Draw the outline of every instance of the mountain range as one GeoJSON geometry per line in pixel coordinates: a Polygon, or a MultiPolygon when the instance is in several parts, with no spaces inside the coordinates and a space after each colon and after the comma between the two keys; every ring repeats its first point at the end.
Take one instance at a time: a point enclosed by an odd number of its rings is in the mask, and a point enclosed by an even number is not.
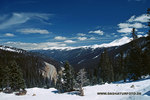
{"type": "MultiPolygon", "coordinates": [[[[121,51],[126,52],[131,48],[131,41],[132,39],[128,37],[123,37],[123,38],[116,40],[110,43],[107,43],[99,45],[85,46],[80,47],[76,47],[58,48],[54,48],[46,50],[33,50],[30,52],[39,53],[43,55],[44,55],[49,58],[49,57],[54,59],[58,61],[63,64],[65,61],[69,61],[69,62],[75,69],[86,68],[90,68],[97,67],[99,63],[101,53],[105,50],[103,49],[107,49],[108,52],[111,58],[113,58],[117,57],[120,53],[121,51]]],[[[143,46],[144,45],[146,44],[146,38],[144,37],[142,37],[138,39],[139,45],[143,46]]],[[[124,55],[126,55],[125,53],[124,55]]]]}
{"type": "MultiPolygon", "coordinates": [[[[76,71],[77,71],[82,68],[85,68],[89,70],[93,70],[95,68],[99,66],[100,58],[101,53],[104,52],[104,51],[106,48],[111,59],[116,59],[120,54],[120,52],[124,52],[124,56],[125,58],[128,52],[132,47],[132,43],[131,38],[126,37],[122,37],[124,38],[119,39],[107,44],[96,45],[88,46],[76,47],[58,48],[54,48],[46,50],[34,50],[28,51],[12,47],[4,46],[0,46],[0,63],[2,63],[5,65],[7,65],[10,60],[15,60],[20,67],[22,68],[24,77],[27,82],[27,86],[30,87],[42,85],[40,83],[44,84],[45,86],[46,81],[42,79],[48,79],[50,82],[48,83],[52,84],[51,81],[56,82],[57,77],[57,73],[61,70],[61,67],[63,67],[64,62],[67,61],[73,66],[76,71]],[[42,82],[40,81],[43,80],[42,82]]],[[[146,47],[147,49],[148,42],[146,38],[147,37],[140,37],[140,38],[136,40],[138,44],[142,49],[143,51],[146,47]]]]}

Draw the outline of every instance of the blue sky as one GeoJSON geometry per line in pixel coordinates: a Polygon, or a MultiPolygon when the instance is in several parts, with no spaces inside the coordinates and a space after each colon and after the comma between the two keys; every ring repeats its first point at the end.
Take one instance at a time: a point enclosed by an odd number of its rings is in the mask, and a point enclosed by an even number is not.
{"type": "Polygon", "coordinates": [[[146,9],[150,7],[150,0],[0,0],[0,44],[5,45],[12,46],[29,50],[30,49],[39,49],[55,47],[66,47],[71,46],[71,47],[91,45],[98,44],[107,43],[125,36],[130,36],[131,31],[133,27],[137,29],[137,34],[142,35],[146,34],[147,28],[146,24],[148,17],[144,14],[146,14],[146,9]]]}

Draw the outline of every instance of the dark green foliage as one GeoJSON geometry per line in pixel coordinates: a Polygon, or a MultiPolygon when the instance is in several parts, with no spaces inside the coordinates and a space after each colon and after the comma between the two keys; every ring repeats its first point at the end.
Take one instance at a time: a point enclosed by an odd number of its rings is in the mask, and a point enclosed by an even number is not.
{"type": "Polygon", "coordinates": [[[63,73],[58,75],[58,79],[56,84],[56,88],[57,88],[59,93],[65,92],[69,92],[74,90],[75,82],[74,75],[74,71],[72,67],[70,66],[69,62],[66,62],[64,66],[64,70],[61,72],[63,73]]]}
{"type": "Polygon", "coordinates": [[[10,68],[9,66],[10,70],[10,86],[14,91],[17,90],[21,89],[25,89],[25,81],[24,81],[22,72],[20,68],[15,61],[11,61],[10,64],[10,68]]]}
{"type": "Polygon", "coordinates": [[[11,61],[10,63],[9,61],[9,64],[5,66],[4,64],[3,66],[5,67],[1,67],[3,65],[1,63],[0,67],[1,70],[0,71],[1,72],[0,81],[0,86],[2,87],[0,87],[3,91],[3,88],[5,88],[9,90],[11,87],[11,90],[16,91],[22,89],[24,90],[25,88],[25,81],[24,81],[22,72],[20,68],[15,61],[11,61]]]}
{"type": "Polygon", "coordinates": [[[132,40],[132,47],[129,53],[129,59],[128,57],[129,61],[128,59],[129,62],[128,63],[129,73],[133,75],[132,79],[135,80],[139,79],[140,78],[142,74],[142,70],[144,66],[143,67],[144,63],[143,65],[142,51],[140,47],[138,45],[135,39],[133,42],[132,40]]]}
{"type": "MultiPolygon", "coordinates": [[[[10,74],[10,70],[8,66],[7,66],[3,67],[3,69],[1,71],[1,76],[2,74],[1,81],[2,85],[1,83],[2,89],[4,88],[6,88],[10,87],[10,79],[11,75],[10,74]]],[[[1,66],[2,66],[2,65],[1,64],[1,66]]]]}
{"type": "Polygon", "coordinates": [[[100,66],[99,66],[101,71],[100,76],[102,78],[103,82],[110,82],[114,81],[114,77],[113,68],[111,61],[109,57],[106,48],[103,53],[101,55],[100,62],[100,66]]]}
{"type": "Polygon", "coordinates": [[[133,28],[132,32],[132,36],[133,40],[136,40],[138,38],[135,32],[135,28],[133,28]]]}
{"type": "Polygon", "coordinates": [[[123,56],[123,54],[125,53],[121,52],[119,58],[119,62],[121,70],[122,77],[124,81],[125,82],[126,82],[127,74],[127,67],[129,66],[126,66],[126,60],[123,56]]]}
{"type": "Polygon", "coordinates": [[[68,92],[73,90],[75,82],[74,84],[74,71],[72,66],[70,66],[70,65],[67,61],[64,66],[63,77],[63,82],[64,86],[63,84],[64,88],[64,92],[68,92]]]}
{"type": "Polygon", "coordinates": [[[58,93],[63,93],[65,91],[63,89],[62,76],[61,74],[58,74],[58,80],[57,78],[56,88],[58,91],[58,93]]]}
{"type": "Polygon", "coordinates": [[[2,86],[3,74],[3,68],[1,64],[0,67],[0,91],[3,90],[2,86]]]}
{"type": "MultiPolygon", "coordinates": [[[[148,28],[149,26],[148,34],[150,38],[150,18],[147,20],[149,20],[148,23],[148,28]]],[[[149,16],[150,17],[150,8],[148,8],[147,11],[147,16],[149,16]]]]}

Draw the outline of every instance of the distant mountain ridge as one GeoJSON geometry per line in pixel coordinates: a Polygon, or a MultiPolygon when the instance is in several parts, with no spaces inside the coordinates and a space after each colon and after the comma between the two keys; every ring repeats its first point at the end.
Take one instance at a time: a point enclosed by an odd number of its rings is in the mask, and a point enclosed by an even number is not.
{"type": "MultiPolygon", "coordinates": [[[[98,45],[88,46],[78,48],[66,49],[57,49],[41,50],[34,50],[30,52],[35,52],[39,53],[48,57],[51,57],[56,60],[61,62],[62,63],[66,61],[69,61],[71,65],[75,68],[79,69],[85,67],[85,68],[89,68],[98,66],[99,61],[100,57],[100,54],[105,50],[103,49],[107,49],[109,54],[111,58],[117,57],[118,54],[122,51],[127,52],[131,47],[130,43],[131,39],[132,38],[124,37],[120,39],[119,39],[107,44],[98,45]]],[[[144,45],[146,40],[145,37],[138,38],[139,44],[144,45]]]]}
{"type": "Polygon", "coordinates": [[[124,36],[126,37],[123,37],[119,39],[117,39],[109,43],[97,44],[85,46],[69,47],[57,47],[53,46],[55,47],[51,47],[40,49],[41,50],[70,50],[83,48],[84,49],[93,48],[93,49],[105,47],[119,46],[127,43],[131,41],[131,38],[124,36]]]}

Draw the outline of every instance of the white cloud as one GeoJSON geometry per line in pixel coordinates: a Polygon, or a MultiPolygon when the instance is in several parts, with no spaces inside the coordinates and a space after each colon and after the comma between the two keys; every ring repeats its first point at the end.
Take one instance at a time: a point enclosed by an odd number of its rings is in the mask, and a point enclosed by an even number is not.
{"type": "Polygon", "coordinates": [[[31,34],[35,33],[44,34],[49,34],[50,32],[48,30],[42,29],[28,28],[30,29],[20,29],[16,31],[19,32],[20,32],[24,34],[31,34]]]}
{"type": "Polygon", "coordinates": [[[117,32],[122,33],[131,33],[132,32],[132,28],[123,28],[119,30],[117,30],[117,32]]]}
{"type": "Polygon", "coordinates": [[[114,36],[114,37],[118,37],[119,36],[115,33],[110,34],[114,36]]]}
{"type": "Polygon", "coordinates": [[[87,39],[87,37],[78,37],[78,41],[79,40],[83,41],[87,39]]]}
{"type": "Polygon", "coordinates": [[[121,36],[125,37],[131,34],[129,33],[124,33],[126,34],[121,34],[121,36]]]}
{"type": "Polygon", "coordinates": [[[126,21],[128,22],[133,22],[135,18],[135,15],[134,15],[130,17],[131,18],[126,21]]]}
{"type": "Polygon", "coordinates": [[[9,28],[10,27],[14,25],[17,25],[25,23],[29,20],[34,19],[38,19],[42,21],[44,20],[48,20],[52,15],[52,14],[38,13],[13,13],[10,15],[9,14],[3,15],[4,16],[0,18],[0,22],[2,21],[2,23],[0,23],[0,28],[1,29],[9,28]],[[8,17],[8,15],[11,16],[12,17],[8,17]],[[5,18],[5,21],[2,20],[4,20],[5,18]]]}
{"type": "Polygon", "coordinates": [[[128,28],[130,24],[128,23],[122,23],[118,24],[119,28],[128,28]]]}
{"type": "Polygon", "coordinates": [[[66,38],[67,37],[57,36],[53,39],[58,40],[65,40],[66,38]]]}
{"type": "Polygon", "coordinates": [[[30,43],[16,42],[7,42],[5,43],[4,44],[4,45],[11,46],[24,49],[27,50],[43,49],[49,49],[54,48],[65,47],[66,45],[66,44],[59,42],[50,42],[36,43],[30,43]]]}
{"type": "Polygon", "coordinates": [[[116,33],[112,33],[112,35],[116,35],[116,33]]]}
{"type": "Polygon", "coordinates": [[[95,40],[97,38],[94,37],[92,37],[88,39],[92,40],[95,40]]]}
{"type": "Polygon", "coordinates": [[[133,17],[132,15],[130,19],[125,22],[127,23],[122,23],[118,24],[118,27],[121,29],[117,30],[119,33],[131,33],[132,32],[132,28],[140,29],[141,28],[147,28],[147,26],[142,23],[148,22],[148,20],[150,17],[149,17],[145,14],[143,14],[137,17],[134,15],[133,17]]]}
{"type": "Polygon", "coordinates": [[[144,34],[144,32],[137,32],[140,34],[144,34]]]}
{"type": "Polygon", "coordinates": [[[76,35],[81,36],[85,36],[87,34],[79,33],[76,35]]]}
{"type": "Polygon", "coordinates": [[[133,27],[136,28],[144,28],[148,27],[140,23],[135,23],[130,25],[133,27]]]}
{"type": "Polygon", "coordinates": [[[8,37],[14,37],[15,35],[11,33],[5,33],[4,35],[8,37]]]}
{"type": "Polygon", "coordinates": [[[99,35],[103,35],[104,33],[104,32],[100,30],[96,30],[94,31],[90,31],[87,33],[94,33],[99,35]]]}
{"type": "Polygon", "coordinates": [[[148,18],[147,14],[143,14],[137,17],[135,16],[133,16],[127,21],[130,22],[140,22],[145,23],[143,22],[148,22],[148,19],[150,19],[150,15],[148,18]]]}
{"type": "Polygon", "coordinates": [[[67,40],[63,42],[67,43],[76,43],[76,41],[70,40],[67,40]]]}
{"type": "Polygon", "coordinates": [[[118,37],[118,35],[114,35],[114,37],[118,37]]]}
{"type": "Polygon", "coordinates": [[[117,25],[120,27],[118,28],[146,28],[146,26],[140,23],[136,23],[132,24],[128,23],[121,23],[117,25]]]}

